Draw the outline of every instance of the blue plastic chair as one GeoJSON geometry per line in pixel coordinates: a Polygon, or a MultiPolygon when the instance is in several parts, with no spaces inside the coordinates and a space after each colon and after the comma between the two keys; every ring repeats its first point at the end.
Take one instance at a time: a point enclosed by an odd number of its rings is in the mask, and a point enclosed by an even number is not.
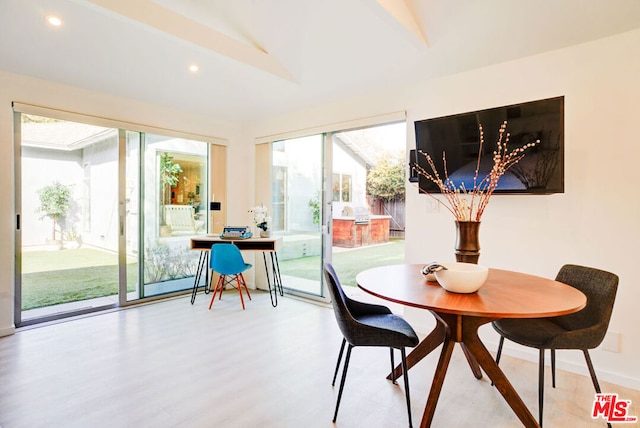
{"type": "Polygon", "coordinates": [[[251,301],[250,294],[243,276],[243,272],[253,266],[244,261],[239,249],[236,245],[230,243],[228,244],[214,244],[211,249],[210,256],[210,268],[220,275],[216,284],[209,307],[210,310],[216,297],[217,292],[220,291],[219,299],[221,299],[224,288],[228,283],[238,289],[243,310],[245,309],[244,301],[242,291],[242,286],[246,291],[247,295],[251,301]],[[236,287],[231,283],[235,280],[238,286],[236,287]]]}

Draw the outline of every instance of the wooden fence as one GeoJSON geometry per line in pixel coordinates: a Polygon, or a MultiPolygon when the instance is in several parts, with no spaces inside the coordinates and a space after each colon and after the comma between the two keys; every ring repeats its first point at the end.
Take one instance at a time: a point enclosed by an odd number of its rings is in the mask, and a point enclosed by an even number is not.
{"type": "Polygon", "coordinates": [[[387,215],[391,216],[390,223],[390,238],[404,238],[405,234],[405,199],[393,199],[388,201],[384,201],[379,199],[375,199],[369,198],[369,207],[372,215],[387,215]]]}

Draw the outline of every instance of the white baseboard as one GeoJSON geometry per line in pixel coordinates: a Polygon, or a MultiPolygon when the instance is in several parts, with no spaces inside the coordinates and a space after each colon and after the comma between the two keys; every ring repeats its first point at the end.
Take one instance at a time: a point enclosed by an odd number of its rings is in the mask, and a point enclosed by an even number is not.
{"type": "MultiPolygon", "coordinates": [[[[623,374],[600,369],[595,367],[598,376],[598,380],[636,390],[640,390],[640,379],[628,377],[623,374]]],[[[427,317],[421,316],[421,309],[405,308],[404,315],[419,334],[424,335],[428,334],[433,328],[435,321],[427,317]]],[[[507,355],[537,364],[539,359],[539,354],[537,349],[530,348],[518,345],[506,340],[503,350],[503,355],[507,355]]],[[[562,352],[572,352],[559,350],[557,353],[556,359],[557,369],[589,377],[588,370],[582,356],[580,362],[575,362],[562,358],[562,352]]],[[[498,335],[489,327],[483,326],[479,332],[481,338],[487,349],[495,355],[498,345],[498,335]]],[[[547,357],[546,363],[550,365],[550,357],[547,357]]]]}
{"type": "MultiPolygon", "coordinates": [[[[621,374],[599,369],[595,366],[598,380],[637,390],[640,390],[640,379],[632,378],[621,374]]],[[[539,360],[539,353],[537,349],[516,345],[506,341],[503,350],[503,355],[507,355],[511,357],[517,358],[537,364],[539,360]]],[[[556,363],[557,369],[588,377],[590,376],[584,358],[579,362],[570,361],[562,358],[562,353],[570,351],[559,350],[556,354],[556,363]]],[[[498,345],[498,341],[487,340],[483,340],[486,347],[492,352],[496,352],[498,345]]],[[[545,361],[546,365],[550,365],[550,356],[547,354],[545,361]]],[[[612,392],[606,390],[602,392],[612,392]]]]}
{"type": "Polygon", "coordinates": [[[12,335],[15,333],[15,327],[13,326],[9,326],[11,327],[1,328],[0,329],[0,337],[12,335]]]}

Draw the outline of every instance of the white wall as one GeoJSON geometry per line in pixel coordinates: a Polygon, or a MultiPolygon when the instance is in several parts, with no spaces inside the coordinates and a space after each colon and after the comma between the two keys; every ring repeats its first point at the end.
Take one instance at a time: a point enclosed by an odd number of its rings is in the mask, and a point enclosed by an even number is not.
{"type": "MultiPolygon", "coordinates": [[[[640,30],[586,44],[380,93],[285,117],[273,118],[258,125],[254,135],[268,135],[405,109],[407,113],[407,149],[415,148],[413,121],[428,118],[565,95],[565,194],[544,196],[495,195],[482,218],[480,262],[489,266],[553,277],[564,263],[583,264],[611,271],[620,276],[620,284],[610,329],[621,334],[620,353],[597,349],[591,354],[601,379],[640,389],[640,366],[636,363],[640,350],[640,310],[640,272],[635,265],[640,232],[639,219],[640,203],[636,196],[637,184],[634,176],[640,156],[640,147],[637,126],[640,116],[640,55],[640,30]]],[[[455,235],[452,216],[444,208],[433,212],[427,196],[418,194],[415,188],[409,187],[407,194],[407,262],[424,263],[434,260],[452,260],[455,235]]],[[[582,353],[574,351],[558,352],[558,367],[586,374],[582,353]]],[[[433,323],[429,314],[412,309],[406,315],[425,330],[433,323]]],[[[504,351],[538,361],[533,351],[521,347],[511,346],[504,351]]],[[[487,325],[481,333],[489,349],[494,349],[498,337],[487,325]]]]}
{"type": "MultiPolygon", "coordinates": [[[[23,229],[22,244],[26,246],[45,245],[48,240],[52,239],[53,222],[49,217],[39,220],[42,215],[38,210],[40,206],[39,190],[51,184],[51,174],[56,173],[56,179],[64,185],[68,185],[81,182],[82,172],[82,151],[58,152],[51,153],[51,150],[31,147],[23,147],[22,175],[29,177],[23,181],[23,194],[21,223],[30,225],[23,229]]],[[[73,185],[71,201],[79,201],[80,191],[77,187],[73,185]]],[[[67,225],[65,220],[65,223],[56,226],[57,231],[66,227],[78,227],[74,225],[67,225]]],[[[79,208],[72,206],[71,213],[79,208]]],[[[57,232],[56,238],[61,239],[57,232]]]]}
{"type": "MultiPolygon", "coordinates": [[[[640,366],[636,363],[640,350],[640,314],[638,310],[640,274],[635,268],[636,244],[640,236],[638,221],[639,201],[634,195],[637,189],[633,174],[640,158],[636,126],[640,111],[640,56],[631,54],[640,48],[640,30],[620,36],[427,83],[411,92],[423,96],[409,103],[408,121],[447,114],[556,96],[565,95],[565,194],[545,196],[495,196],[484,215],[481,231],[481,264],[553,277],[564,263],[582,264],[612,271],[621,277],[610,330],[621,333],[621,353],[598,350],[593,352],[594,365],[611,380],[640,389],[640,366]]],[[[454,237],[451,216],[444,210],[434,213],[428,212],[425,196],[418,196],[415,191],[408,194],[407,243],[407,261],[416,263],[450,256],[454,237]]],[[[567,364],[576,363],[581,372],[586,372],[580,352],[564,352],[557,355],[567,364]]],[[[493,332],[489,327],[485,337],[488,342],[493,332]]],[[[410,128],[408,138],[411,142],[415,136],[410,128]]]]}
{"type": "MultiPolygon", "coordinates": [[[[553,277],[563,263],[585,264],[612,271],[620,275],[620,286],[610,330],[621,333],[620,353],[594,350],[593,360],[601,379],[640,389],[640,366],[636,363],[640,350],[640,312],[636,309],[640,298],[640,274],[635,267],[635,243],[640,241],[638,221],[639,204],[633,175],[640,152],[636,127],[640,114],[640,55],[640,34],[639,30],[575,47],[514,61],[412,86],[371,94],[339,103],[247,125],[240,132],[210,118],[182,114],[171,110],[52,84],[0,72],[0,180],[13,184],[10,101],[14,100],[181,130],[230,138],[228,218],[248,218],[246,211],[253,203],[253,180],[254,150],[248,150],[256,137],[404,110],[408,113],[408,149],[414,145],[412,124],[414,120],[565,95],[565,194],[550,196],[495,196],[485,213],[481,231],[481,264],[553,277]]],[[[446,211],[431,212],[426,198],[410,187],[407,193],[407,262],[418,263],[453,257],[453,218],[446,211]]],[[[0,336],[12,330],[13,245],[3,245],[0,249],[0,336]]],[[[0,211],[0,238],[5,244],[13,241],[13,209],[6,203],[0,211]]],[[[558,354],[560,367],[586,373],[580,354],[566,351],[558,354]]],[[[419,325],[430,323],[430,314],[412,312],[407,315],[419,325]]],[[[483,333],[489,349],[494,349],[496,338],[490,328],[483,333]]],[[[504,351],[535,359],[534,355],[512,347],[504,351]]]]}

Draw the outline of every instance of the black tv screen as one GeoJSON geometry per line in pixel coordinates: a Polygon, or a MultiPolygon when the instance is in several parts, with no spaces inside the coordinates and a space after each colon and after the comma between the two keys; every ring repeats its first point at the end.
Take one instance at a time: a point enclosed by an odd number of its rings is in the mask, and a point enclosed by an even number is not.
{"type": "MultiPolygon", "coordinates": [[[[509,151],[528,143],[539,140],[538,144],[526,150],[525,156],[502,176],[495,191],[497,193],[522,193],[545,194],[564,193],[564,96],[436,118],[422,120],[414,122],[417,153],[412,153],[412,162],[416,162],[427,171],[432,172],[421,151],[430,155],[440,175],[444,179],[443,153],[445,152],[448,176],[457,189],[464,183],[465,189],[473,189],[473,180],[479,156],[481,160],[478,176],[480,180],[489,172],[493,164],[492,156],[498,140],[500,127],[506,120],[509,137],[509,151]],[[483,129],[484,143],[482,153],[479,153],[480,146],[479,127],[480,123],[483,129]]],[[[413,181],[418,181],[421,192],[439,192],[438,186],[423,176],[413,173],[413,181]]]]}

